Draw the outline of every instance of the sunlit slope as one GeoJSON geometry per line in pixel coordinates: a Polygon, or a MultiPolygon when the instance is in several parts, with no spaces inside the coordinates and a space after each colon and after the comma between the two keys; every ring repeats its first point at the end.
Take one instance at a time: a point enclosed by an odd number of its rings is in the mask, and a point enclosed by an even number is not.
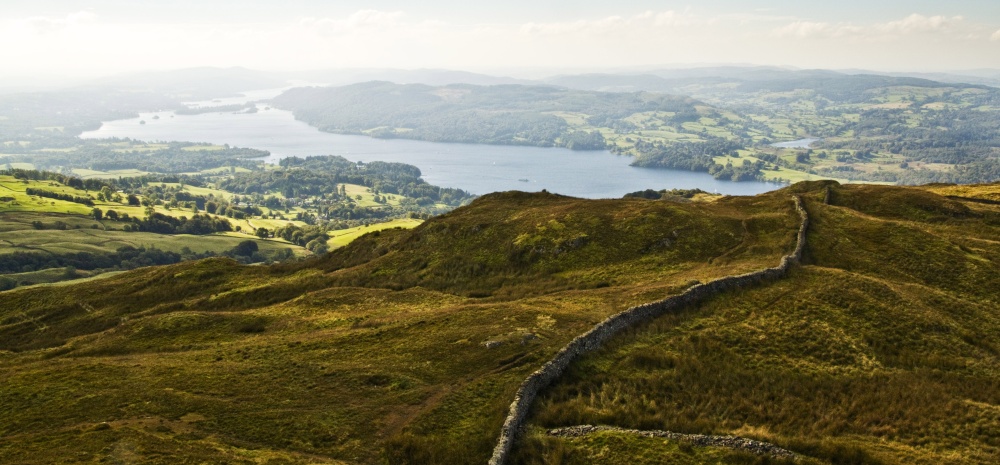
{"type": "MultiPolygon", "coordinates": [[[[768,441],[803,455],[808,463],[996,463],[1000,458],[1000,345],[1000,208],[994,203],[966,199],[989,199],[997,186],[906,188],[832,185],[828,199],[823,191],[805,194],[811,219],[805,265],[786,279],[753,290],[726,295],[686,314],[661,319],[578,363],[568,376],[535,404],[534,428],[520,449],[521,462],[602,463],[716,463],[722,451],[608,433],[583,438],[559,439],[547,436],[540,427],[595,424],[691,433],[734,434],[768,441]]],[[[764,458],[734,454],[728,463],[753,463],[764,458]]]]}
{"type": "Polygon", "coordinates": [[[15,290],[0,295],[0,463],[43,463],[116,461],[153,463],[378,462],[485,463],[517,384],[572,338],[607,316],[630,306],[681,291],[690,283],[776,264],[794,245],[798,218],[788,191],[749,198],[726,198],[710,203],[681,203],[638,200],[587,201],[548,194],[493,194],[411,230],[387,230],[367,235],[321,259],[276,267],[242,266],[221,258],[138,270],[99,281],[55,288],[15,290]]]}

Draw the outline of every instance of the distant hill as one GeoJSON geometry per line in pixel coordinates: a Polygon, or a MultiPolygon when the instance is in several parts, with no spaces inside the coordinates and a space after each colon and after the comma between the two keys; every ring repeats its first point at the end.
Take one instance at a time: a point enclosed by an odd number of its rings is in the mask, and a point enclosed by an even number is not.
{"type": "Polygon", "coordinates": [[[513,84],[530,84],[535,82],[525,80],[456,70],[438,69],[416,69],[412,70],[396,69],[333,69],[329,70],[316,70],[290,73],[286,74],[289,78],[303,80],[337,86],[373,81],[386,81],[398,84],[421,84],[433,86],[442,86],[452,84],[490,85],[513,84]]]}
{"type": "Polygon", "coordinates": [[[598,131],[572,129],[561,113],[581,113],[587,116],[596,115],[603,119],[619,119],[641,111],[693,112],[695,103],[692,99],[665,95],[641,94],[633,95],[586,92],[539,85],[507,85],[479,86],[464,84],[434,86],[374,81],[340,87],[291,89],[271,101],[274,106],[292,111],[297,118],[326,131],[437,141],[517,145],[560,146],[584,150],[606,148],[603,137],[598,131]]]}
{"type": "MultiPolygon", "coordinates": [[[[819,95],[838,102],[875,88],[898,86],[943,87],[954,85],[954,80],[948,84],[927,79],[933,75],[919,77],[913,74],[883,75],[871,72],[863,73],[844,73],[826,70],[795,70],[767,67],[707,67],[709,68],[672,69],[651,71],[644,74],[591,74],[555,76],[543,82],[574,89],[610,92],[635,92],[639,91],[664,92],[691,96],[697,98],[715,97],[721,95],[737,95],[763,91],[780,92],[799,89],[815,90],[819,95]]],[[[969,82],[960,87],[974,87],[969,82]]]]}
{"type": "Polygon", "coordinates": [[[986,69],[981,70],[972,70],[948,72],[881,72],[866,70],[842,70],[842,72],[850,74],[873,74],[902,77],[913,77],[927,79],[941,82],[959,84],[985,85],[993,87],[1000,87],[1000,70],[986,69]]]}
{"type": "Polygon", "coordinates": [[[678,76],[592,74],[552,78],[547,85],[448,85],[400,84],[376,81],[329,88],[294,88],[273,99],[274,106],[292,111],[297,118],[324,131],[430,141],[567,147],[579,150],[607,150],[636,157],[635,166],[705,171],[720,179],[797,181],[819,177],[914,184],[930,182],[988,182],[1000,179],[998,112],[1000,108],[1000,90],[980,85],[942,83],[921,78],[846,74],[815,70],[749,69],[744,80],[734,68],[677,71],[678,76]],[[773,142],[813,139],[812,146],[784,149],[772,146],[773,142]]]}

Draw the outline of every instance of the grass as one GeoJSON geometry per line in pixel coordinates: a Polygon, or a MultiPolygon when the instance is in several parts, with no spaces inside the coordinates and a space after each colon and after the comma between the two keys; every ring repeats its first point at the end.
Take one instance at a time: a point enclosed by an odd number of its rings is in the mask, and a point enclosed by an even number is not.
{"type": "Polygon", "coordinates": [[[69,279],[88,278],[97,274],[89,271],[75,270],[72,274],[74,278],[68,278],[66,269],[62,268],[53,268],[44,270],[30,272],[7,274],[5,276],[22,285],[28,285],[47,284],[65,281],[69,279]]]}
{"type": "Polygon", "coordinates": [[[243,167],[234,167],[224,166],[222,167],[208,169],[197,172],[189,173],[184,174],[195,175],[201,174],[212,175],[227,175],[234,172],[237,173],[245,173],[253,171],[243,167]]]}
{"type": "Polygon", "coordinates": [[[98,222],[89,217],[40,213],[0,213],[0,254],[16,252],[35,252],[61,254],[84,252],[95,253],[109,253],[126,246],[152,248],[179,253],[186,248],[196,253],[212,252],[219,253],[228,251],[241,242],[249,239],[256,240],[261,251],[266,252],[289,248],[297,256],[310,255],[303,249],[283,241],[268,240],[263,241],[251,236],[236,233],[199,236],[187,235],[168,235],[140,232],[125,232],[118,230],[93,229],[92,227],[103,223],[114,225],[111,221],[98,222]],[[33,221],[39,221],[50,228],[58,221],[67,225],[65,230],[51,229],[35,230],[32,225],[33,221]]]}
{"type": "Polygon", "coordinates": [[[4,292],[0,309],[0,419],[0,462],[60,462],[75,458],[142,461],[151,463],[284,461],[294,463],[481,463],[486,460],[516,385],[570,339],[615,311],[678,291],[691,282],[774,264],[789,247],[797,219],[786,192],[754,198],[728,198],[709,203],[676,203],[640,200],[590,201],[545,194],[495,194],[410,230],[392,229],[366,235],[321,260],[273,267],[239,266],[224,258],[143,269],[80,285],[57,286],[4,292]]]}
{"type": "MultiPolygon", "coordinates": [[[[681,291],[693,282],[773,266],[792,246],[798,221],[789,195],[804,195],[812,220],[804,266],[782,281],[721,297],[627,333],[572,367],[568,376],[537,401],[531,430],[518,449],[522,463],[774,463],[752,455],[605,433],[574,439],[548,438],[542,427],[586,423],[687,432],[730,433],[775,443],[806,456],[805,463],[993,463],[1000,452],[995,432],[1000,425],[998,289],[1000,212],[995,204],[948,199],[925,189],[812,182],[753,197],[723,197],[713,202],[575,199],[551,194],[495,193],[411,229],[389,229],[365,235],[321,259],[279,266],[241,266],[224,258],[142,269],[78,285],[51,286],[3,292],[0,310],[0,462],[29,463],[85,461],[285,463],[484,463],[518,384],[570,340],[613,312],[681,291]],[[821,203],[829,186],[831,205],[821,203]]],[[[960,197],[991,195],[996,186],[985,186],[960,197]]]]}
{"type": "Polygon", "coordinates": [[[791,461],[782,461],[745,452],[713,447],[694,446],[688,443],[658,438],[637,437],[622,433],[604,431],[579,438],[561,439],[549,438],[545,436],[543,431],[530,431],[529,434],[538,441],[530,443],[538,449],[531,452],[531,458],[524,461],[528,463],[573,465],[578,464],[604,464],[613,465],[625,463],[640,465],[649,464],[705,465],[742,464],[751,465],[800,463],[809,465],[822,462],[808,459],[797,462],[791,461]]]}
{"type": "MultiPolygon", "coordinates": [[[[997,265],[1000,254],[1000,208],[979,203],[951,201],[920,188],[892,188],[854,185],[834,187],[829,207],[813,195],[808,205],[812,220],[805,266],[789,278],[758,289],[723,296],[697,309],[666,317],[618,340],[574,366],[568,376],[537,402],[533,422],[539,427],[598,424],[693,433],[736,434],[768,441],[825,463],[993,463],[1000,454],[1000,443],[991,432],[1000,426],[997,341],[1000,325],[995,309],[1000,297],[997,265]]],[[[535,430],[522,448],[522,462],[566,450],[589,457],[602,451],[597,444],[573,444],[547,437],[535,430]]],[[[628,448],[623,461],[640,460],[643,448],[628,448]]]]}
{"type": "Polygon", "coordinates": [[[363,207],[373,207],[377,208],[385,205],[392,206],[398,206],[401,196],[394,194],[385,194],[388,200],[384,203],[379,203],[374,201],[375,194],[366,186],[351,184],[343,184],[348,196],[355,200],[358,206],[363,207]],[[362,196],[358,200],[357,196],[362,196]]]}
{"type": "Polygon", "coordinates": [[[359,237],[370,232],[379,231],[387,229],[399,228],[410,229],[419,226],[423,220],[413,219],[398,219],[387,222],[339,230],[330,231],[330,238],[327,243],[330,248],[344,247],[359,237]]]}
{"type": "Polygon", "coordinates": [[[129,169],[117,170],[103,171],[79,168],[74,168],[72,171],[75,176],[85,179],[94,179],[128,177],[136,177],[151,174],[150,172],[143,171],[136,169],[129,169]]]}
{"type": "MultiPolygon", "coordinates": [[[[847,183],[850,180],[830,178],[811,174],[805,171],[795,170],[782,166],[777,166],[776,169],[771,169],[764,171],[766,181],[774,181],[794,183],[803,181],[830,180],[847,183]]],[[[740,158],[734,158],[726,156],[713,157],[715,163],[723,165],[731,163],[735,166],[741,166],[744,160],[748,160],[755,163],[760,159],[752,155],[754,152],[747,151],[746,154],[742,153],[740,158]]]]}

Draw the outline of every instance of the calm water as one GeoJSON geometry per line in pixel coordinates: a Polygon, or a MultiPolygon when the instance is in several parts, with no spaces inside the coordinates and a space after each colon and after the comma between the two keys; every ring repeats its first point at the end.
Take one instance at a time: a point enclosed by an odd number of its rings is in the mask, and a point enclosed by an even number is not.
{"type": "Polygon", "coordinates": [[[426,181],[435,185],[460,188],[475,194],[510,190],[537,191],[545,189],[551,192],[586,198],[617,198],[629,192],[646,189],[699,188],[707,191],[735,195],[752,195],[782,187],[774,183],[717,181],[708,174],[684,171],[644,169],[628,166],[632,158],[614,155],[609,152],[577,152],[559,148],[549,148],[436,143],[397,139],[389,140],[325,133],[294,119],[290,112],[275,109],[263,110],[265,105],[258,105],[262,110],[254,114],[213,113],[197,115],[175,115],[171,112],[143,113],[138,118],[105,122],[100,129],[82,134],[82,138],[99,138],[116,137],[147,141],[192,141],[262,149],[272,153],[266,160],[272,164],[287,156],[340,155],[352,161],[387,161],[408,163],[419,167],[426,181]]]}
{"type": "Polygon", "coordinates": [[[821,139],[817,138],[806,138],[797,140],[778,143],[770,144],[774,147],[783,148],[809,148],[811,144],[821,139]]]}

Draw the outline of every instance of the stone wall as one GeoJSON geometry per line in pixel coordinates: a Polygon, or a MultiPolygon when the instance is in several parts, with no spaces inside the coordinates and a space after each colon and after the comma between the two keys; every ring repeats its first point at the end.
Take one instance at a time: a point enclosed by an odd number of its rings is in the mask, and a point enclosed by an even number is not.
{"type": "Polygon", "coordinates": [[[694,285],[681,294],[659,301],[636,306],[609,317],[585,333],[575,338],[563,348],[548,362],[522,382],[512,402],[489,464],[494,465],[503,465],[529,412],[532,403],[539,392],[560,377],[571,363],[578,357],[601,347],[605,342],[625,329],[644,323],[670,312],[675,312],[724,292],[747,287],[784,277],[788,270],[801,259],[805,247],[808,216],[800,197],[796,196],[794,200],[796,209],[801,219],[795,249],[790,254],[783,256],[778,266],[744,274],[724,277],[706,283],[694,285]]]}
{"type": "Polygon", "coordinates": [[[696,446],[720,447],[743,451],[761,455],[790,459],[797,458],[794,453],[770,443],[731,435],[716,435],[684,434],[658,430],[639,430],[605,426],[580,425],[549,430],[547,435],[559,437],[579,437],[598,432],[610,432],[627,434],[645,437],[657,437],[669,439],[676,441],[684,441],[696,446]]]}

